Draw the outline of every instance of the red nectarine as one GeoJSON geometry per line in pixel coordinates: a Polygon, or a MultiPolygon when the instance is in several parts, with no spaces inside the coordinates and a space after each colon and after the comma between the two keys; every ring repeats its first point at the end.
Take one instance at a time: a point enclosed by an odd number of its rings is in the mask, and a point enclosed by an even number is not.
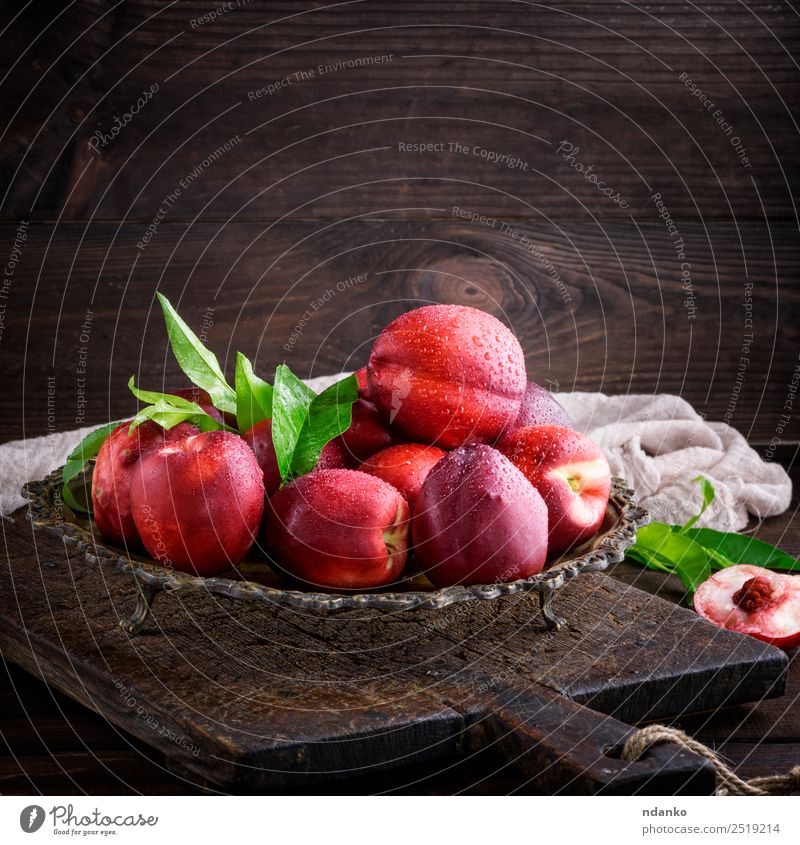
{"type": "Polygon", "coordinates": [[[260,523],[264,505],[263,474],[252,450],[239,435],[221,431],[212,431],[197,434],[175,442],[166,442],[147,451],[136,465],[131,482],[131,506],[136,527],[149,554],[165,566],[204,576],[215,574],[241,561],[252,546],[260,523]]]}
{"type": "Polygon", "coordinates": [[[351,418],[351,423],[347,430],[332,442],[340,444],[345,455],[347,465],[354,469],[359,463],[371,455],[396,443],[396,437],[385,422],[373,403],[365,399],[360,399],[352,405],[351,418]]]}
{"type": "Polygon", "coordinates": [[[458,448],[440,460],[430,471],[417,498],[412,524],[412,533],[416,558],[424,563],[426,576],[437,587],[465,584],[507,582],[537,574],[545,565],[548,539],[548,513],[542,498],[523,475],[507,458],[491,447],[481,444],[473,444],[458,448]]]}
{"type": "Polygon", "coordinates": [[[385,328],[374,343],[367,369],[370,395],[388,421],[406,434],[411,440],[453,448],[467,442],[492,442],[511,425],[518,414],[526,383],[523,351],[514,334],[493,316],[469,307],[453,305],[430,305],[402,314],[385,328]]]}
{"type": "Polygon", "coordinates": [[[407,501],[412,510],[420,489],[432,467],[448,453],[436,447],[409,443],[392,446],[378,452],[370,457],[360,465],[359,470],[379,478],[397,488],[407,501]]]}
{"type": "Polygon", "coordinates": [[[358,394],[359,398],[370,399],[367,375],[367,367],[363,367],[358,370],[355,373],[358,385],[358,394]]]}
{"type": "Polygon", "coordinates": [[[112,431],[100,448],[92,475],[92,495],[94,519],[102,536],[111,542],[123,545],[139,545],[140,539],[131,511],[130,484],[134,469],[142,454],[149,449],[161,444],[167,439],[172,441],[198,433],[198,429],[188,423],[182,423],[167,431],[152,421],[145,421],[129,434],[131,421],[126,421],[112,431]]]}
{"type": "Polygon", "coordinates": [[[390,584],[400,575],[406,562],[408,546],[408,504],[396,489],[380,479],[355,470],[333,469],[315,471],[299,478],[271,497],[267,504],[262,536],[264,546],[274,566],[280,571],[314,588],[339,589],[366,589],[390,584]]]}
{"type": "Polygon", "coordinates": [[[597,444],[577,432],[563,427],[550,425],[519,428],[503,438],[497,446],[523,473],[544,499],[549,513],[549,551],[562,551],[588,539],[597,532],[604,518],[610,494],[611,477],[608,462],[597,444]]]}
{"type": "Polygon", "coordinates": [[[521,405],[520,411],[513,425],[512,430],[524,427],[543,425],[556,425],[572,429],[574,426],[568,414],[551,392],[532,381],[528,381],[525,393],[521,405]]]}

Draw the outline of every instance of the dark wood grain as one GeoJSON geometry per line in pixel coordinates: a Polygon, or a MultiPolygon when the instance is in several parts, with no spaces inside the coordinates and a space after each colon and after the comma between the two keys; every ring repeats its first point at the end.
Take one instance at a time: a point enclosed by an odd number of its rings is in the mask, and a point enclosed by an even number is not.
{"type": "Polygon", "coordinates": [[[590,223],[596,220],[649,223],[658,220],[652,194],[659,193],[672,213],[684,219],[757,219],[788,214],[797,176],[774,166],[775,158],[790,158],[795,134],[788,120],[771,117],[765,130],[754,116],[730,105],[730,117],[753,142],[746,152],[752,167],[744,169],[727,138],[676,79],[675,85],[684,102],[674,116],[656,99],[634,111],[615,109],[580,92],[570,96],[582,119],[561,112],[562,86],[506,85],[500,93],[487,92],[473,61],[473,84],[390,85],[364,79],[355,92],[352,83],[281,100],[276,94],[266,103],[248,103],[248,85],[222,85],[187,103],[187,91],[162,89],[120,138],[96,151],[89,144],[95,132],[109,132],[115,115],[126,114],[149,84],[129,80],[102,109],[105,119],[77,126],[67,121],[62,135],[49,138],[55,150],[43,150],[37,170],[57,161],[56,172],[64,173],[61,204],[54,206],[55,190],[37,196],[40,186],[30,178],[19,151],[3,168],[17,187],[9,199],[8,214],[32,213],[36,218],[152,220],[165,199],[207,158],[234,138],[234,148],[202,171],[171,206],[170,219],[325,219],[405,209],[416,219],[439,215],[454,205],[509,219],[562,219],[590,223]],[[590,167],[625,203],[610,202],[576,168],[578,162],[590,167]],[[511,167],[482,156],[511,156],[520,163],[511,167]],[[439,145],[426,153],[408,151],[412,144],[439,145]],[[569,162],[562,140],[578,148],[569,162]]]}
{"type": "Polygon", "coordinates": [[[150,219],[171,189],[221,144],[237,135],[242,139],[228,159],[208,168],[172,211],[173,219],[247,217],[261,219],[343,217],[411,205],[422,219],[438,208],[472,203],[488,214],[527,218],[534,214],[586,222],[596,219],[653,221],[652,193],[661,192],[673,214],[685,219],[797,218],[792,198],[798,187],[796,142],[798,25],[792,8],[783,4],[720,2],[706,13],[683,2],[631,4],[483,2],[347,2],[326,10],[303,3],[248,4],[197,28],[191,24],[211,9],[202,1],[168,5],[151,0],[137,0],[113,9],[101,2],[76,2],[51,28],[46,10],[31,11],[6,32],[6,44],[30,48],[0,91],[12,120],[0,149],[0,171],[10,186],[5,215],[150,219]],[[554,152],[562,139],[580,147],[580,159],[627,200],[628,208],[599,200],[597,190],[554,152]],[[94,151],[88,143],[96,131],[108,133],[154,82],[159,92],[111,142],[94,151]],[[450,150],[450,141],[517,156],[528,164],[525,173],[450,150]],[[398,151],[399,142],[445,142],[447,151],[419,156],[398,151]],[[707,110],[681,80],[684,72],[706,92],[715,108],[707,110]],[[366,67],[336,68],[336,63],[366,58],[387,60],[366,67]],[[253,94],[288,77],[295,81],[266,96],[253,94]],[[739,137],[744,162],[730,137],[739,137]]]}
{"type": "Polygon", "coordinates": [[[490,746],[507,759],[521,758],[536,787],[544,791],[611,792],[709,790],[714,780],[695,757],[674,758],[674,750],[655,752],[639,763],[626,764],[603,750],[619,747],[630,730],[612,715],[633,721],[712,707],[720,701],[748,701],[781,694],[785,678],[783,653],[745,637],[719,631],[692,613],[600,575],[584,575],[558,596],[558,611],[571,621],[567,629],[551,635],[542,628],[534,596],[515,596],[475,606],[402,614],[357,613],[326,617],[198,597],[163,596],[143,634],[130,639],[117,624],[135,595],[126,575],[100,571],[77,554],[66,554],[58,539],[33,531],[20,516],[3,531],[13,566],[5,569],[0,587],[0,638],[3,654],[168,756],[181,772],[190,772],[223,790],[274,789],[462,755],[490,746]],[[15,599],[24,583],[24,605],[15,599]]]}
{"type": "MultiPolygon", "coordinates": [[[[0,754],[0,790],[4,793],[42,792],[46,794],[128,792],[176,794],[207,787],[199,776],[168,772],[163,755],[89,711],[16,667],[8,666],[8,682],[0,686],[0,705],[5,715],[0,733],[7,749],[0,754]],[[109,778],[119,762],[123,776],[109,778]]],[[[684,715],[672,722],[725,754],[744,778],[788,770],[796,763],[800,737],[796,703],[800,688],[800,663],[796,651],[790,664],[787,691],[782,697],[751,704],[735,705],[693,716],[684,715]]],[[[496,748],[488,747],[461,759],[424,762],[370,775],[302,787],[300,791],[329,794],[365,794],[381,792],[423,794],[503,794],[532,791],[532,784],[524,768],[514,767],[498,756],[496,748]]],[[[676,603],[683,595],[679,582],[631,564],[622,564],[611,573],[617,578],[676,603]]],[[[797,497],[788,513],[766,521],[758,528],[758,536],[770,542],[777,542],[793,554],[800,552],[800,531],[795,517],[797,497]]],[[[784,450],[783,459],[788,461],[795,452],[784,450]]]]}
{"type": "MultiPolygon", "coordinates": [[[[794,284],[800,265],[791,226],[748,226],[743,244],[731,225],[685,226],[684,235],[694,277],[694,320],[689,318],[673,248],[662,228],[516,225],[517,240],[489,226],[460,221],[367,220],[332,224],[163,225],[143,252],[137,249],[141,228],[104,223],[32,225],[11,285],[1,344],[7,390],[0,418],[5,439],[121,417],[134,409],[126,384],[132,372],[148,388],[183,382],[167,348],[162,316],[153,301],[156,288],[166,293],[219,356],[231,376],[236,349],[242,349],[268,377],[282,360],[302,375],[320,375],[364,365],[375,334],[400,312],[430,301],[460,302],[492,312],[513,327],[526,351],[529,376],[554,389],[628,393],[678,392],[711,419],[727,419],[755,443],[797,442],[797,426],[779,425],[798,365],[796,351],[800,346],[800,289],[794,284]],[[553,272],[557,273],[571,301],[565,302],[553,272]],[[742,345],[747,344],[748,362],[742,369],[742,345]],[[723,260],[729,275],[723,280],[718,269],[723,260]],[[747,303],[752,303],[752,326],[747,321],[747,303]],[[539,252],[522,245],[525,235],[539,252]]],[[[4,226],[5,239],[13,239],[16,227],[4,226]]]]}
{"type": "MultiPolygon", "coordinates": [[[[560,389],[680,393],[711,419],[727,419],[772,459],[789,464],[797,455],[796,406],[785,409],[798,364],[800,317],[797,248],[799,25],[794,3],[562,2],[552,6],[510,0],[443,2],[253,3],[196,28],[190,23],[212,7],[204,0],[103,2],[42,0],[24,7],[0,2],[0,108],[4,117],[0,138],[0,273],[11,255],[20,220],[35,220],[0,302],[0,353],[4,377],[0,441],[123,416],[133,408],[124,383],[134,371],[148,387],[178,382],[151,299],[157,287],[168,293],[196,327],[215,305],[207,337],[228,367],[237,347],[252,354],[265,373],[284,358],[305,376],[363,364],[371,337],[398,311],[430,299],[474,304],[507,320],[524,342],[531,376],[560,389]],[[531,234],[572,297],[567,308],[543,262],[496,229],[452,219],[454,204],[531,234]],[[651,197],[659,191],[686,242],[697,312],[689,321],[680,284],[680,262],[651,197]],[[143,251],[135,247],[164,200],[213,151],[238,134],[242,141],[190,180],[143,251]],[[606,201],[555,149],[562,139],[581,147],[576,158],[619,192],[630,208],[606,201]],[[337,282],[364,272],[369,277],[316,311],[289,351],[282,348],[311,302],[337,282]],[[159,90],[117,137],[95,150],[88,143],[96,131],[107,133],[153,82],[159,90]],[[745,165],[714,117],[680,80],[685,72],[704,92],[746,147],[745,165]],[[746,283],[753,282],[753,336],[744,373],[740,373],[746,283]],[[511,169],[471,154],[474,146],[519,157],[528,169],[511,169]],[[321,64],[390,55],[392,60],[307,75],[321,64]],[[446,150],[416,155],[399,151],[399,142],[445,143],[446,150]],[[269,95],[256,92],[298,72],[307,73],[269,95]],[[81,341],[88,308],[93,313],[88,341],[81,341]],[[468,147],[467,155],[450,151],[451,141],[468,147]]],[[[13,666],[1,688],[0,792],[192,792],[204,785],[198,774],[170,774],[160,754],[13,666]]],[[[677,723],[728,755],[745,777],[787,769],[798,761],[800,666],[794,659],[785,697],[677,719],[677,723]]],[[[457,761],[421,761],[379,774],[303,787],[315,792],[501,793],[552,788],[487,748],[457,761]]],[[[683,593],[676,581],[626,565],[617,568],[617,578],[677,602],[683,593]]],[[[800,555],[796,500],[788,513],[759,527],[759,536],[800,555]]],[[[567,669],[549,683],[571,683],[567,669]]],[[[513,756],[513,731],[503,753],[513,756]]]]}

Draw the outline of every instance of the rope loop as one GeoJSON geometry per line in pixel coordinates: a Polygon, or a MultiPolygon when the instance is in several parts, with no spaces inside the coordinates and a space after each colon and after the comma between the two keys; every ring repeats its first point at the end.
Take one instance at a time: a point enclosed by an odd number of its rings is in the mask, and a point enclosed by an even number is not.
{"type": "Polygon", "coordinates": [[[640,758],[651,746],[662,743],[673,743],[710,761],[715,770],[717,778],[716,795],[787,795],[800,794],[800,765],[795,767],[787,774],[753,778],[749,780],[742,779],[713,751],[681,730],[663,725],[650,725],[633,732],[625,741],[620,757],[627,762],[632,762],[640,758]]]}

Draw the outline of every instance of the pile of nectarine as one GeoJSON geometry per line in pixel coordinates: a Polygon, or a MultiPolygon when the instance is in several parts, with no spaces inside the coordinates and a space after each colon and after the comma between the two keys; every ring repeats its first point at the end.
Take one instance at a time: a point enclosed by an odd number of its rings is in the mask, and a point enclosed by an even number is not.
{"type": "MultiPolygon", "coordinates": [[[[175,390],[176,408],[163,400],[141,424],[123,424],[108,437],[98,452],[92,491],[95,521],[107,540],[145,549],[161,564],[202,575],[217,573],[241,561],[256,541],[276,570],[305,587],[350,590],[384,587],[399,580],[411,552],[434,586],[510,581],[534,575],[544,569],[547,557],[588,540],[600,528],[610,495],[610,468],[599,447],[572,429],[568,415],[548,391],[527,380],[523,351],[515,335],[495,317],[468,307],[435,304],[404,313],[385,328],[374,343],[367,366],[353,377],[345,424],[313,431],[312,416],[290,418],[292,442],[314,445],[312,471],[293,472],[298,460],[287,452],[286,424],[272,408],[272,387],[247,370],[247,391],[260,397],[261,415],[241,414],[239,429],[232,407],[241,411],[237,371],[236,401],[220,370],[210,366],[213,390],[175,390]],[[164,429],[152,420],[170,418],[183,420],[164,429]]],[[[299,382],[294,392],[313,409],[313,401],[299,382]]],[[[324,399],[320,419],[334,406],[324,399]]]]}

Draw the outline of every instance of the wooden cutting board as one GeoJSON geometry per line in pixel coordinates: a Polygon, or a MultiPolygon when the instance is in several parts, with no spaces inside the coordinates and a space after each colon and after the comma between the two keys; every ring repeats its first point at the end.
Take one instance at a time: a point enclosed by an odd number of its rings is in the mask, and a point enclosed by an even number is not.
{"type": "Polygon", "coordinates": [[[20,511],[3,525],[8,554],[0,575],[0,649],[5,656],[164,753],[171,768],[222,791],[271,791],[304,786],[491,748],[500,759],[520,767],[536,789],[548,791],[663,794],[712,791],[714,774],[703,759],[668,745],[657,747],[633,764],[619,760],[619,750],[634,723],[782,694],[788,661],[783,653],[752,639],[715,628],[688,611],[601,574],[580,576],[555,597],[556,610],[569,621],[559,633],[544,629],[535,596],[525,594],[440,610],[385,614],[375,612],[323,617],[206,595],[161,595],[143,632],[131,638],[118,624],[134,610],[136,588],[125,574],[100,569],[52,535],[35,532],[20,511]]]}

